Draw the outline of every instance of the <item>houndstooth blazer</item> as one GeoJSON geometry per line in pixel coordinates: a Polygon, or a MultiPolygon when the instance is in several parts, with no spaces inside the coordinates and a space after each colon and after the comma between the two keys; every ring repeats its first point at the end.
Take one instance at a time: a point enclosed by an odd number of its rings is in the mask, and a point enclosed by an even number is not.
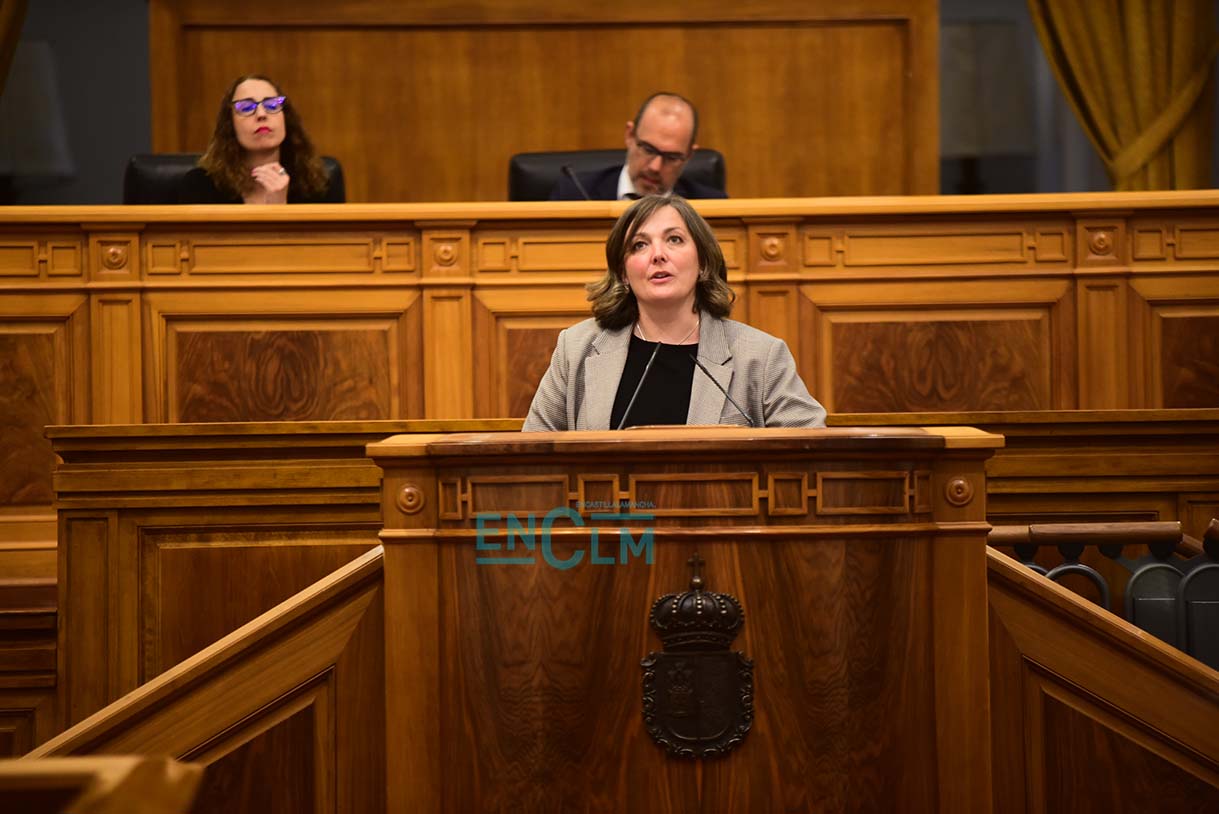
{"type": "MultiPolygon", "coordinates": [[[[793,357],[784,341],[739,322],[717,319],[702,313],[698,358],[758,427],[824,427],[826,411],[809,393],[797,372],[793,357]]],[[[592,318],[561,331],[549,368],[537,389],[523,431],[606,430],[628,354],[631,327],[609,330],[600,328],[592,318]]],[[[694,371],[687,425],[747,424],[743,416],[701,370],[694,371]]]]}

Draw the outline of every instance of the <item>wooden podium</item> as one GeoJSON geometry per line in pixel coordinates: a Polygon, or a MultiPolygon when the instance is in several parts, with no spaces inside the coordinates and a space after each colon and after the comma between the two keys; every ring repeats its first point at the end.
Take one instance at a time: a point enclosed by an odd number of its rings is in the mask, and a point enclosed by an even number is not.
{"type": "Polygon", "coordinates": [[[612,433],[494,433],[396,436],[367,448],[385,472],[383,485],[388,803],[391,811],[620,811],[624,812],[901,811],[981,812],[991,810],[987,635],[984,462],[1004,439],[972,428],[879,428],[808,430],[661,428],[612,433]],[[645,727],[643,659],[664,649],[648,617],[659,597],[689,591],[696,551],[705,591],[732,596],[744,614],[730,647],[752,661],[748,732],[736,747],[715,758],[673,757],[645,727]]]}

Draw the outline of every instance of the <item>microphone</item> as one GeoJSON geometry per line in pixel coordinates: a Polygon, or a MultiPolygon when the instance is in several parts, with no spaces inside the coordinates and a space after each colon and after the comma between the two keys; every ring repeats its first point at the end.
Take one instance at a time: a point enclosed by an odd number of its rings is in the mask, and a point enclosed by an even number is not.
{"type": "Polygon", "coordinates": [[[753,420],[728,393],[726,389],[721,385],[699,359],[694,352],[688,355],[695,363],[725,396],[726,398],[746,420],[751,429],[755,427],[753,420]]]}
{"type": "Polygon", "coordinates": [[[561,172],[571,179],[584,200],[589,201],[594,200],[585,189],[579,180],[573,168],[569,163],[561,167],[561,172]]]}
{"type": "Polygon", "coordinates": [[[620,421],[616,429],[621,430],[624,426],[649,372],[658,353],[660,347],[662,343],[658,341],[649,359],[620,421]]]}

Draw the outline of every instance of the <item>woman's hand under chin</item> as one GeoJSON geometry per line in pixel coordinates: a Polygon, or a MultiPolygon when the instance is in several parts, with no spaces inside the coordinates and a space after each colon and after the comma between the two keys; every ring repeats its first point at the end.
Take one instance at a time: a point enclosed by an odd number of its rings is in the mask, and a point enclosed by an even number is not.
{"type": "Polygon", "coordinates": [[[282,204],[287,203],[288,190],[290,178],[285,169],[277,161],[253,167],[251,171],[251,175],[255,182],[255,187],[245,198],[245,203],[258,204],[282,204]]]}

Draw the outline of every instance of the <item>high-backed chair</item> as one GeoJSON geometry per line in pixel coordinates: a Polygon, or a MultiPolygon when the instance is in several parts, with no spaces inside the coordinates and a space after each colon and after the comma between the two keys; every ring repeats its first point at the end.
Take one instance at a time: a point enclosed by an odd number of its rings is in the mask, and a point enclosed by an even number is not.
{"type": "MultiPolygon", "coordinates": [[[[621,147],[614,149],[520,153],[511,157],[509,168],[509,201],[548,200],[566,164],[577,174],[599,171],[624,162],[625,149],[621,147]]],[[[721,190],[725,190],[725,169],[723,155],[716,150],[700,149],[695,151],[683,170],[682,177],[721,190]]]]}
{"type": "MultiPolygon", "coordinates": [[[[153,205],[178,203],[178,188],[182,178],[196,165],[200,157],[200,153],[156,153],[133,155],[129,160],[124,174],[122,203],[127,204],[144,204],[153,205]]],[[[341,166],[335,157],[323,156],[322,160],[332,185],[337,185],[341,199],[345,201],[345,185],[341,166]]]]}

